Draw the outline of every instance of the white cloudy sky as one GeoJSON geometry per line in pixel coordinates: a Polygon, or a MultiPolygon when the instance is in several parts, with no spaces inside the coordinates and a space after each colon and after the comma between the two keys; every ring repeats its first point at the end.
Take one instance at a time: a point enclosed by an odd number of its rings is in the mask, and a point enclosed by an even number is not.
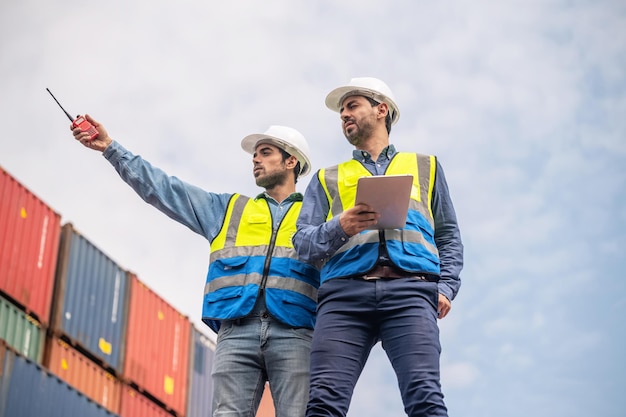
{"type": "MultiPolygon", "coordinates": [[[[124,268],[132,270],[200,327],[201,296],[208,259],[208,243],[139,200],[98,153],[85,149],[72,140],[67,119],[45,91],[48,86],[71,114],[88,113],[105,124],[112,137],[173,175],[211,191],[256,194],[249,157],[239,147],[241,137],[280,123],[298,128],[310,140],[314,169],[348,159],[352,149],[342,136],[337,115],[324,108],[325,94],[357,75],[382,77],[394,90],[402,115],[390,138],[400,150],[436,153],[444,166],[467,249],[463,285],[450,315],[441,322],[443,388],[451,415],[468,417],[623,416],[625,412],[626,360],[626,209],[626,3],[618,0],[431,1],[305,1],[283,0],[222,2],[190,0],[61,1],[3,0],[0,9],[0,164],[124,268]]],[[[349,413],[350,417],[404,416],[393,372],[380,347],[376,347],[358,385],[349,413]]],[[[303,192],[307,177],[298,186],[303,192]]]]}

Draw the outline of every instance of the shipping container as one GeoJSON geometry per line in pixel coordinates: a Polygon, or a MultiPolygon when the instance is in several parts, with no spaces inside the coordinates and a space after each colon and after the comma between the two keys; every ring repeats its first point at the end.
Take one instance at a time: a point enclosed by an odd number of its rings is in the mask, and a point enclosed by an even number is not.
{"type": "Polygon", "coordinates": [[[110,367],[118,376],[123,371],[129,290],[129,274],[87,239],[76,231],[71,223],[67,223],[62,228],[53,304],[50,320],[50,329],[57,336],[67,338],[73,346],[100,361],[106,367],[110,367]]]}
{"type": "Polygon", "coordinates": [[[275,417],[275,409],[272,396],[270,390],[269,384],[266,382],[264,392],[258,409],[255,417],[275,417]]]}
{"type": "Polygon", "coordinates": [[[5,343],[0,343],[0,417],[66,417],[70,416],[91,417],[113,417],[117,416],[111,413],[103,407],[92,401],[40,365],[20,355],[8,347],[5,343]]]}
{"type": "Polygon", "coordinates": [[[122,384],[111,374],[90,359],[61,340],[56,338],[49,338],[47,342],[44,364],[49,370],[73,387],[113,413],[119,413],[121,390],[122,384]]]}
{"type": "Polygon", "coordinates": [[[59,239],[61,216],[26,188],[0,166],[0,291],[46,327],[48,323],[53,289],[59,239]]]}
{"type": "Polygon", "coordinates": [[[192,338],[190,359],[190,370],[189,395],[187,407],[187,417],[204,417],[212,415],[213,381],[211,374],[215,355],[215,342],[196,328],[192,326],[192,338]]]}
{"type": "MultiPolygon", "coordinates": [[[[172,414],[171,414],[141,393],[129,386],[124,386],[122,392],[120,410],[120,417],[172,417],[172,414]]],[[[210,417],[209,413],[203,417],[210,417]]]]}
{"type": "Polygon", "coordinates": [[[8,345],[27,358],[41,364],[45,338],[45,332],[37,321],[28,315],[4,297],[0,296],[0,339],[4,340],[8,345]]]}
{"type": "Polygon", "coordinates": [[[186,411],[191,330],[192,325],[188,318],[178,311],[131,273],[130,275],[131,285],[124,372],[124,378],[140,390],[153,397],[178,416],[184,416],[186,411]]]}

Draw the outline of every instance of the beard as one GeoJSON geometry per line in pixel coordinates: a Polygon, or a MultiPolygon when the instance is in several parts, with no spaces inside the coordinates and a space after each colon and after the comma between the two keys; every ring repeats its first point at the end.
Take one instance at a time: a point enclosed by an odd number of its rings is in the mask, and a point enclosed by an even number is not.
{"type": "Polygon", "coordinates": [[[267,189],[272,189],[279,185],[285,184],[287,176],[287,171],[276,171],[278,172],[273,172],[263,176],[256,177],[256,182],[257,186],[267,189]]]}
{"type": "Polygon", "coordinates": [[[359,122],[353,121],[351,128],[351,133],[344,129],[344,135],[351,145],[358,147],[368,138],[373,134],[374,130],[374,126],[368,119],[364,119],[359,122]]]}

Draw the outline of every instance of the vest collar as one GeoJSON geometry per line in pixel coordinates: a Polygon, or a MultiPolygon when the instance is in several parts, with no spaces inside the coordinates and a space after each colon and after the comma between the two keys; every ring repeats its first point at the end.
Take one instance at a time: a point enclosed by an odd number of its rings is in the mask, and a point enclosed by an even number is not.
{"type": "MultiPolygon", "coordinates": [[[[291,201],[302,201],[303,199],[303,195],[299,192],[294,192],[285,199],[284,202],[291,201]]],[[[277,205],[278,204],[279,204],[277,201],[266,192],[264,191],[256,196],[254,199],[255,201],[262,198],[263,199],[270,201],[275,201],[277,205]]]]}
{"type": "MultiPolygon", "coordinates": [[[[359,149],[355,149],[353,152],[353,159],[354,159],[363,163],[368,162],[373,163],[376,162],[372,160],[371,155],[367,151],[359,149]]],[[[386,158],[387,160],[391,160],[393,156],[397,153],[395,146],[392,144],[390,144],[381,151],[379,158],[386,158]]]]}

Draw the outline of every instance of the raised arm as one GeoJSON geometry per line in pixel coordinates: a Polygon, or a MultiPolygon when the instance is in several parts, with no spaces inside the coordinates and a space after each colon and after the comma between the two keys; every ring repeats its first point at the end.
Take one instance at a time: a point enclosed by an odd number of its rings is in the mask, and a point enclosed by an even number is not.
{"type": "Polygon", "coordinates": [[[182,224],[211,241],[219,232],[231,194],[219,194],[208,192],[167,174],[139,156],[132,153],[110,137],[104,126],[88,115],[84,116],[99,132],[97,139],[91,140],[88,134],[77,128],[72,130],[75,139],[88,148],[102,152],[104,157],[112,164],[122,179],[144,200],[174,220],[182,224]]]}

